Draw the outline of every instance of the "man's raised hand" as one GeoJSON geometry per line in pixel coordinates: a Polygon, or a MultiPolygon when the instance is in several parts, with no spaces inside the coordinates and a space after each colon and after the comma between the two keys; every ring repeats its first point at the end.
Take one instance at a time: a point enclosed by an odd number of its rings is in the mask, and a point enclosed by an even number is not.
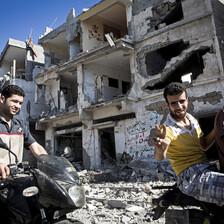
{"type": "Polygon", "coordinates": [[[156,149],[154,155],[156,160],[161,161],[166,157],[166,152],[168,148],[169,144],[169,142],[167,138],[166,137],[166,125],[162,125],[162,131],[158,125],[155,126],[156,130],[156,135],[153,139],[152,141],[156,149]]]}

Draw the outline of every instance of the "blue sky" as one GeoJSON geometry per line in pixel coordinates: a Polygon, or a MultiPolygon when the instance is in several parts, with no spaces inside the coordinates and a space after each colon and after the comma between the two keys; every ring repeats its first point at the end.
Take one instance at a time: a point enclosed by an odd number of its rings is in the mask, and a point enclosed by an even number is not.
{"type": "Polygon", "coordinates": [[[9,38],[18,39],[16,40],[26,41],[30,34],[33,39],[35,45],[38,43],[38,39],[45,31],[45,27],[50,27],[54,29],[64,23],[68,14],[73,7],[74,7],[76,16],[82,13],[83,8],[89,8],[102,0],[38,0],[34,1],[22,0],[1,0],[0,11],[0,53],[3,50],[9,38]]]}

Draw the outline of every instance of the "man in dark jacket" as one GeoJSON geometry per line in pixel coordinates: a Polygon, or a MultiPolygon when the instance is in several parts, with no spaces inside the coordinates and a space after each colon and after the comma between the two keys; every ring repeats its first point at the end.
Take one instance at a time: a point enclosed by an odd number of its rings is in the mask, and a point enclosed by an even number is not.
{"type": "MultiPolygon", "coordinates": [[[[30,133],[28,129],[21,120],[14,118],[14,116],[20,111],[25,95],[24,91],[19,86],[13,85],[9,85],[3,89],[0,98],[0,138],[10,149],[13,153],[14,152],[17,156],[20,163],[22,160],[23,154],[23,150],[24,146],[28,147],[31,151],[36,158],[41,154],[48,154],[45,150],[41,145],[37,143],[30,133]]],[[[15,156],[11,153],[3,148],[0,148],[0,171],[3,181],[10,173],[9,169],[7,165],[11,163],[15,163],[15,156]]]]}
{"type": "MultiPolygon", "coordinates": [[[[43,147],[37,143],[30,133],[28,129],[21,120],[15,118],[14,116],[20,111],[23,101],[25,94],[23,90],[19,87],[15,85],[9,85],[2,90],[0,98],[0,141],[3,147],[4,143],[10,151],[0,147],[0,173],[4,181],[9,175],[10,171],[8,165],[17,162],[15,157],[13,153],[17,156],[18,162],[22,162],[23,154],[23,150],[24,146],[30,149],[34,156],[37,157],[41,154],[48,154],[43,147]]],[[[2,215],[1,218],[1,222],[10,224],[12,222],[14,214],[13,209],[17,210],[17,209],[21,210],[25,214],[30,214],[27,210],[26,201],[25,197],[22,196],[21,191],[17,185],[9,189],[7,188],[7,193],[4,192],[4,188],[0,193],[0,210],[2,215]]],[[[23,221],[20,222],[24,223],[23,221]]]]}

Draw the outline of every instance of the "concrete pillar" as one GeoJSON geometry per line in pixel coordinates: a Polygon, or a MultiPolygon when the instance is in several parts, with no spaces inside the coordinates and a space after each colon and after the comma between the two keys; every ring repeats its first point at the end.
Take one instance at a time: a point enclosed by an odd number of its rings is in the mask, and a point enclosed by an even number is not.
{"type": "Polygon", "coordinates": [[[45,147],[48,153],[50,154],[54,154],[54,150],[55,152],[54,147],[55,147],[54,144],[54,136],[55,138],[53,129],[50,125],[50,128],[49,125],[45,132],[45,147]]]}
{"type": "MultiPolygon", "coordinates": [[[[82,101],[83,103],[84,101],[83,85],[83,68],[82,64],[78,64],[77,69],[77,75],[78,91],[78,98],[77,102],[79,110],[81,110],[82,101]]],[[[80,112],[81,114],[81,111],[80,112]]]]}
{"type": "Polygon", "coordinates": [[[12,84],[15,85],[15,81],[16,67],[16,60],[13,60],[13,65],[12,78],[12,84]]]}
{"type": "Polygon", "coordinates": [[[94,139],[95,147],[94,152],[95,150],[94,155],[94,166],[95,168],[99,168],[101,165],[101,146],[100,142],[101,143],[99,134],[99,130],[98,129],[94,129],[94,139]]]}
{"type": "Polygon", "coordinates": [[[72,41],[70,42],[69,43],[69,49],[70,59],[71,59],[79,54],[77,53],[80,53],[80,45],[78,41],[72,41]]]}
{"type": "Polygon", "coordinates": [[[128,5],[127,7],[126,5],[126,16],[128,31],[128,35],[130,35],[131,37],[132,32],[131,28],[132,14],[132,5],[128,5]]]}

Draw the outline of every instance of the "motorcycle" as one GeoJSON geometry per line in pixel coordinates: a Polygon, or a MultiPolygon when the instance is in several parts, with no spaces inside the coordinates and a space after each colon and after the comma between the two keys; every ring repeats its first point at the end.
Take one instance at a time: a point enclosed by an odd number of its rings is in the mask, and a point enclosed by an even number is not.
{"type": "Polygon", "coordinates": [[[163,195],[158,198],[152,199],[152,204],[156,206],[154,209],[153,220],[157,220],[165,213],[166,224],[176,223],[187,224],[224,224],[224,206],[217,206],[216,204],[199,201],[192,197],[185,194],[181,192],[176,185],[170,186],[161,186],[153,187],[153,189],[165,189],[167,190],[163,195]],[[169,209],[170,205],[174,208],[169,209]]]}
{"type": "MultiPolygon", "coordinates": [[[[9,164],[10,172],[10,176],[5,180],[0,179],[0,199],[1,219],[1,223],[8,224],[61,224],[67,224],[74,223],[74,221],[66,219],[66,214],[83,207],[86,201],[85,192],[77,172],[68,160],[64,157],[49,155],[40,155],[37,159],[37,167],[31,167],[28,162],[19,163],[16,155],[8,148],[6,144],[0,141],[0,147],[5,149],[15,156],[16,160],[16,164],[9,164]]],[[[64,156],[68,155],[68,151],[67,151],[64,156]]]]}

